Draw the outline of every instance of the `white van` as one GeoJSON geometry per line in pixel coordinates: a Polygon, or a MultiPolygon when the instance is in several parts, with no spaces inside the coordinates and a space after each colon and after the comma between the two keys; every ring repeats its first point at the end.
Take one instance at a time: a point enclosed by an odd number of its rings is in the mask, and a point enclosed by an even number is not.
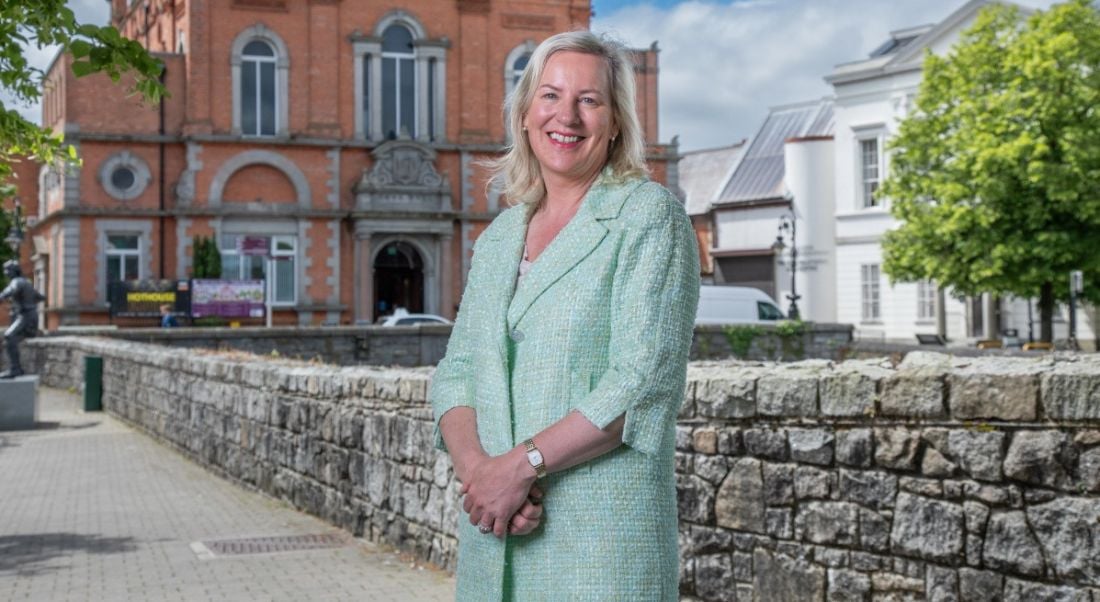
{"type": "Polygon", "coordinates": [[[785,318],[777,303],[768,295],[761,290],[751,287],[702,285],[700,289],[699,302],[695,324],[774,323],[785,318]]]}

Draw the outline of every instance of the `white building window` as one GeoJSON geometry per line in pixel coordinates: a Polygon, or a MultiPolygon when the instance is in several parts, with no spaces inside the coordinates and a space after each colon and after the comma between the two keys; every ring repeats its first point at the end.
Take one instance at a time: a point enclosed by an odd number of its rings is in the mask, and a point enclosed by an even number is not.
{"type": "Polygon", "coordinates": [[[881,318],[880,303],[880,266],[877,264],[866,264],[861,266],[861,292],[862,308],[861,317],[863,321],[877,321],[881,318]]]}
{"type": "Polygon", "coordinates": [[[289,59],[287,47],[278,34],[262,25],[255,25],[240,33],[232,44],[231,66],[233,93],[233,105],[232,116],[234,133],[246,136],[288,136],[288,95],[289,59]]]}
{"type": "MultiPolygon", "coordinates": [[[[271,251],[271,263],[273,267],[271,276],[272,304],[277,305],[294,305],[297,301],[296,293],[297,270],[297,240],[296,236],[276,235],[268,237],[271,251]]],[[[267,272],[268,258],[256,255],[241,255],[238,250],[238,234],[221,236],[222,279],[259,280],[266,280],[267,272]]]]}
{"type": "Polygon", "coordinates": [[[380,20],[373,36],[353,36],[355,129],[356,137],[374,141],[394,139],[404,134],[421,141],[443,140],[445,128],[445,85],[447,40],[427,40],[424,28],[408,13],[397,10],[380,20]]]}
{"type": "Polygon", "coordinates": [[[922,280],[917,283],[917,295],[918,299],[917,310],[917,314],[918,320],[930,320],[935,318],[936,290],[935,284],[930,280],[922,280]]]}
{"type": "Polygon", "coordinates": [[[874,207],[880,205],[877,194],[881,179],[881,164],[879,150],[879,138],[867,138],[859,141],[860,170],[862,190],[861,199],[863,208],[874,207]]]}
{"type": "Polygon", "coordinates": [[[107,234],[107,248],[105,253],[106,281],[108,285],[121,281],[141,279],[140,268],[141,263],[140,236],[135,234],[107,234]]]}

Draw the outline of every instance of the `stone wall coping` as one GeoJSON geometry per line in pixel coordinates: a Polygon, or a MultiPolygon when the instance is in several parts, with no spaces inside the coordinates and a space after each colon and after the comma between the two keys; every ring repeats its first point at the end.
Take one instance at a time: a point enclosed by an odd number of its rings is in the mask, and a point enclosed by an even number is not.
{"type": "MultiPolygon", "coordinates": [[[[895,367],[888,358],[839,362],[812,360],[787,363],[728,360],[691,362],[688,368],[688,387],[680,419],[745,419],[759,417],[803,420],[825,418],[890,416],[899,419],[1012,422],[1030,424],[1050,420],[1093,422],[1100,420],[1100,356],[1052,354],[1037,358],[959,357],[929,352],[915,352],[895,367]]],[[[425,403],[433,367],[340,366],[231,351],[187,350],[114,338],[79,336],[57,336],[27,342],[32,345],[56,345],[168,367],[175,373],[218,380],[230,377],[278,393],[319,399],[344,397],[344,392],[359,398],[413,405],[425,403]]]]}

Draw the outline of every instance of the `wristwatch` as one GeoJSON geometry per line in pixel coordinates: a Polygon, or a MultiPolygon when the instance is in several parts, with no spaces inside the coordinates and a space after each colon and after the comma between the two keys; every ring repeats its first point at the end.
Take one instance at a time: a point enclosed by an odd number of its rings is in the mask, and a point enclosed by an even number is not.
{"type": "Polygon", "coordinates": [[[526,439],[523,443],[526,449],[527,459],[536,472],[536,478],[541,479],[545,477],[547,473],[543,457],[540,451],[535,444],[532,439],[526,439]]]}

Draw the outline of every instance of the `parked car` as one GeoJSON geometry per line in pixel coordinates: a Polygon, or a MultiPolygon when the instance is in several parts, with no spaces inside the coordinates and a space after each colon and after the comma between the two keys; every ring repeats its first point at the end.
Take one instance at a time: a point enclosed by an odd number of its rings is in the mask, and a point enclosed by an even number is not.
{"type": "Polygon", "coordinates": [[[700,290],[698,311],[695,324],[773,323],[786,318],[777,303],[768,295],[759,289],[748,287],[709,285],[702,285],[700,290]]]}
{"type": "Polygon", "coordinates": [[[405,326],[419,324],[441,324],[450,325],[452,322],[440,316],[432,314],[410,313],[405,308],[397,308],[393,314],[380,317],[377,323],[383,326],[405,326]]]}

